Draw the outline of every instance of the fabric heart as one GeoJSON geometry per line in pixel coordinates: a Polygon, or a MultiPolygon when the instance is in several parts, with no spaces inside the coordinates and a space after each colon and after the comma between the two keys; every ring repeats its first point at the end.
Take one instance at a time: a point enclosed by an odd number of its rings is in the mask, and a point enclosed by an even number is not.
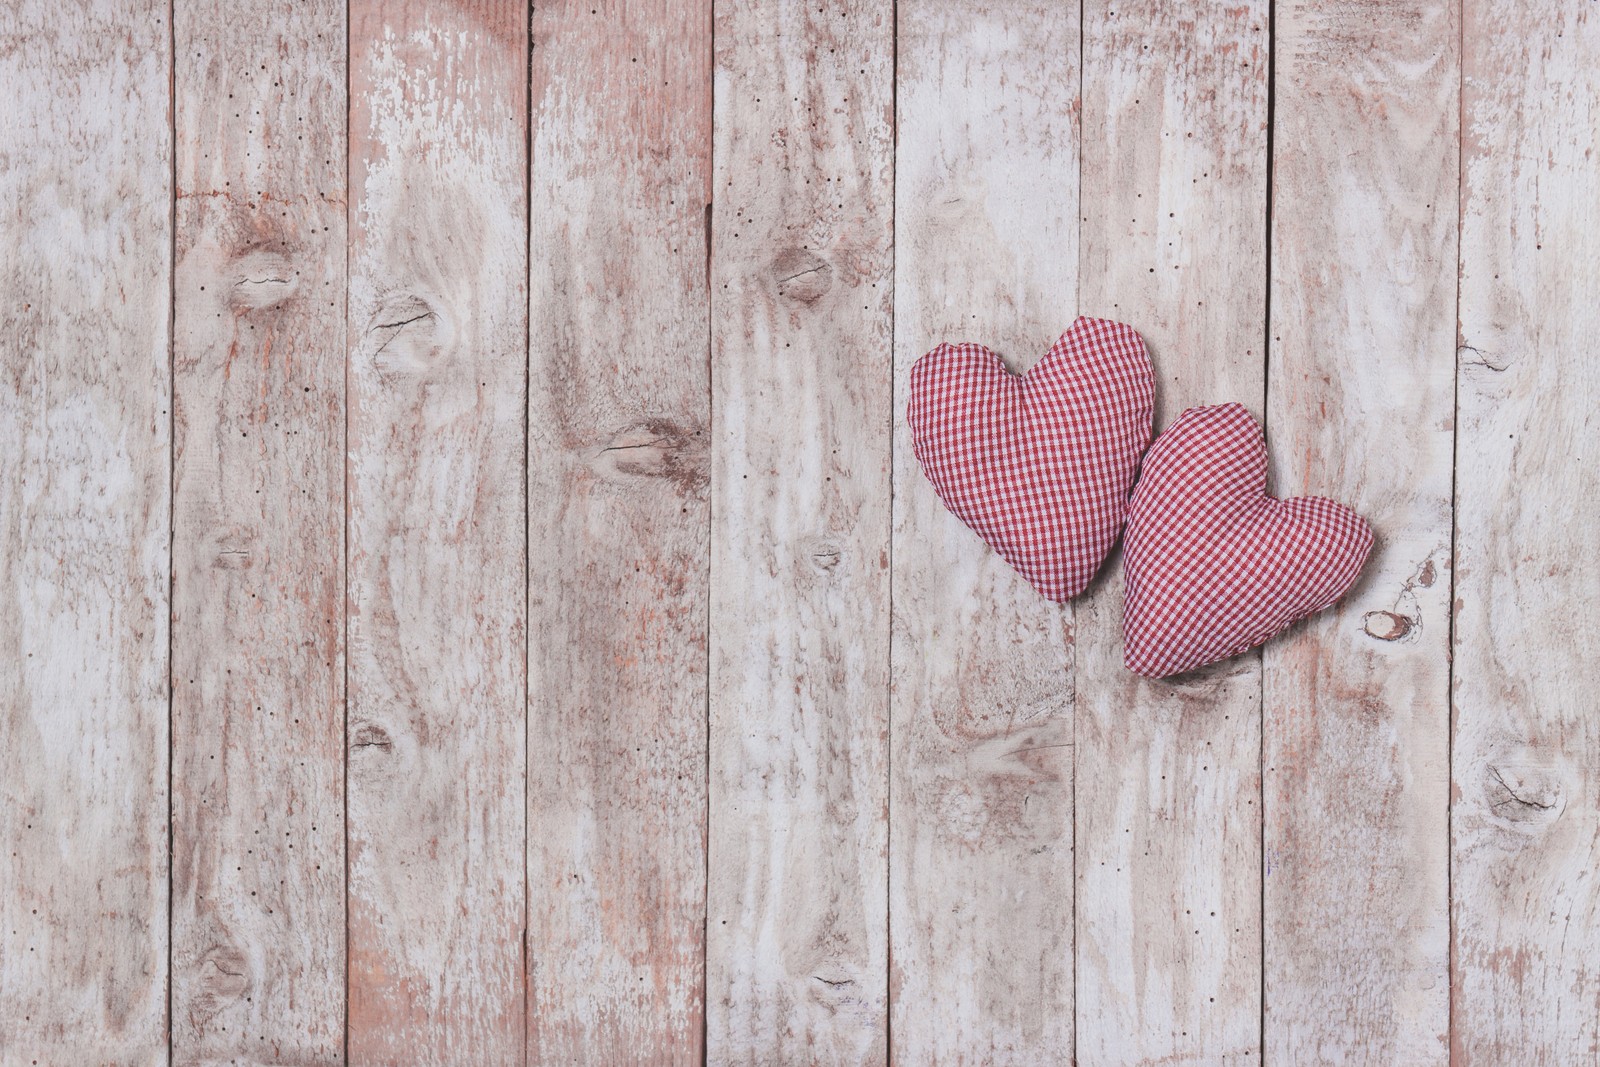
{"type": "Polygon", "coordinates": [[[1040,360],[1020,377],[1011,373],[998,356],[981,344],[940,344],[912,365],[908,410],[914,453],[943,504],[991,546],[1043,596],[1052,601],[1069,601],[1087,585],[1111,548],[1124,521],[1133,477],[1152,432],[1153,374],[1141,337],[1133,328],[1117,322],[1079,317],[1040,360]]]}
{"type": "Polygon", "coordinates": [[[1129,670],[1148,677],[1165,677],[1223,659],[1265,642],[1294,622],[1333,604],[1352,586],[1367,558],[1374,537],[1365,521],[1345,506],[1317,496],[1278,500],[1266,493],[1267,457],[1261,430],[1243,405],[1231,404],[1189,409],[1160,436],[1148,454],[1130,505],[1124,548],[1125,571],[1124,662],[1129,670]]]}

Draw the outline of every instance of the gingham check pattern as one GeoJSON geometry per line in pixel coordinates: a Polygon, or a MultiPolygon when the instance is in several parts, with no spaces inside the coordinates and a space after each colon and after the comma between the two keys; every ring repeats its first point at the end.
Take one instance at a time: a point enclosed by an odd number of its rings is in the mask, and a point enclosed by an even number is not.
{"type": "Polygon", "coordinates": [[[1083,590],[1110,551],[1125,518],[1129,493],[1140,456],[1151,440],[1154,378],[1141,337],[1129,325],[1081,317],[1023,377],[1012,375],[994,352],[979,344],[940,344],[912,366],[908,415],[915,454],[941,501],[1050,601],[1066,601],[1083,590]]]}
{"type": "Polygon", "coordinates": [[[1124,546],[1125,575],[1124,660],[1127,669],[1147,677],[1164,677],[1211,663],[1263,643],[1295,621],[1332,605],[1352,586],[1366,559],[1373,540],[1369,526],[1349,508],[1318,496],[1279,500],[1266,494],[1267,455],[1259,426],[1241,404],[1189,408],[1156,442],[1146,458],[1131,503],[1124,546]]]}

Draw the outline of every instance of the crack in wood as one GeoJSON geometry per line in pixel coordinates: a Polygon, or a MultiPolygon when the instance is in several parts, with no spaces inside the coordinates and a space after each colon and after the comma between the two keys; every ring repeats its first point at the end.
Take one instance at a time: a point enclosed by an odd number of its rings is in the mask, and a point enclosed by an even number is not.
{"type": "Polygon", "coordinates": [[[1542,811],[1549,811],[1555,808],[1559,800],[1559,792],[1550,801],[1542,801],[1525,795],[1508,783],[1498,767],[1490,765],[1489,770],[1491,775],[1506,794],[1506,798],[1493,806],[1498,809],[1510,803],[1514,803],[1522,807],[1542,811]]]}
{"type": "Polygon", "coordinates": [[[403,331],[404,327],[421,320],[434,317],[435,313],[428,311],[412,317],[394,322],[376,324],[370,332],[375,332],[382,329],[390,329],[394,331],[390,334],[373,354],[374,359],[385,351],[389,346],[403,331]]]}

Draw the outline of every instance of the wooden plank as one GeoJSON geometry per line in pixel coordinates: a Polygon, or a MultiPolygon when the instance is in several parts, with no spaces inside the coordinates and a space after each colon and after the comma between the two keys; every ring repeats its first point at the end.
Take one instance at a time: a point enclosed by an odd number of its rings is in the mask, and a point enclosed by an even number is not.
{"type": "Polygon", "coordinates": [[[351,8],[349,491],[349,1035],[349,1062],[432,1064],[517,1062],[524,1052],[526,597],[526,179],[527,5],[519,0],[442,5],[364,0],[351,8]]]}
{"type": "Polygon", "coordinates": [[[173,1062],[335,1064],[343,1060],[345,915],[344,910],[343,475],[345,315],[344,19],[342,4],[279,2],[237,9],[184,1],[175,9],[177,172],[174,375],[175,431],[173,542],[173,1062]]]}
{"type": "Polygon", "coordinates": [[[1071,1060],[1073,1043],[1072,736],[1071,611],[1048,604],[940,504],[919,470],[903,418],[912,362],[940,341],[978,340],[1001,352],[1018,373],[1032,364],[1071,322],[1077,288],[1078,190],[1078,12],[1038,0],[995,0],[977,5],[940,0],[907,0],[898,11],[895,342],[894,597],[890,915],[893,1057],[899,1063],[1059,1064],[1071,1060]],[[1054,56],[1051,78],[1019,79],[1014,73],[1042,55],[1054,56]]]}
{"type": "Polygon", "coordinates": [[[1265,1058],[1270,1062],[1445,1063],[1448,1053],[1448,671],[1458,97],[1458,27],[1454,5],[1413,1],[1341,8],[1297,3],[1278,8],[1276,27],[1269,425],[1272,480],[1279,495],[1328,495],[1358,509],[1378,537],[1363,579],[1342,602],[1265,649],[1265,1058]]]}
{"type": "Polygon", "coordinates": [[[25,0],[0,8],[0,395],[0,764],[0,1060],[10,1063],[167,1063],[167,776],[170,404],[169,333],[171,168],[167,73],[171,59],[165,1],[97,0],[71,7],[25,0]]]}
{"type": "Polygon", "coordinates": [[[1600,228],[1600,172],[1592,147],[1600,120],[1600,20],[1591,7],[1520,2],[1493,5],[1473,0],[1465,9],[1460,325],[1457,451],[1453,803],[1453,1062],[1461,1067],[1518,1063],[1591,1063],[1600,1040],[1600,740],[1592,695],[1600,681],[1600,640],[1592,623],[1600,609],[1600,574],[1594,566],[1594,504],[1600,492],[1593,413],[1600,402],[1600,369],[1591,350],[1600,327],[1600,228]]]}
{"type": "MultiPolygon", "coordinates": [[[[1172,680],[1141,680],[1122,667],[1122,576],[1115,561],[1076,606],[1077,1050],[1084,1063],[1245,1063],[1259,1054],[1260,960],[1259,655],[1252,652],[1172,680]]],[[[1264,364],[1268,5],[1262,1],[1177,7],[1146,0],[1128,3],[1091,0],[1084,7],[1084,115],[1080,305],[1082,313],[1130,322],[1146,339],[1157,376],[1157,430],[1191,405],[1238,401],[1260,415],[1264,364]]]]}
{"type": "Polygon", "coordinates": [[[710,3],[588,1],[538,6],[534,13],[529,487],[530,593],[529,893],[530,1061],[537,1063],[700,1063],[703,1043],[706,773],[706,646],[709,514],[709,298],[705,256],[711,144],[710,3]]]}
{"type": "Polygon", "coordinates": [[[887,1056],[887,804],[890,508],[893,10],[888,0],[855,0],[822,6],[796,0],[740,0],[717,7],[712,292],[713,379],[710,828],[707,989],[708,1062],[883,1063],[887,1056]]]}

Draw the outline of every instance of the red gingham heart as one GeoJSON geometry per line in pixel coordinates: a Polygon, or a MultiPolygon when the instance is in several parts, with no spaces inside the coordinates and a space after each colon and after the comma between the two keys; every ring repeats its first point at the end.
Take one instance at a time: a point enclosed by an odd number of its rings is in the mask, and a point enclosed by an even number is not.
{"type": "Polygon", "coordinates": [[[1296,621],[1332,605],[1351,587],[1367,558],[1373,539],[1368,525],[1349,508],[1318,496],[1279,500],[1266,494],[1267,454],[1260,429],[1243,405],[1226,404],[1189,409],[1159,437],[1147,456],[1131,502],[1124,545],[1125,574],[1124,663],[1129,670],[1148,677],[1165,677],[1225,658],[1261,644],[1296,621]]]}
{"type": "Polygon", "coordinates": [[[996,354],[980,344],[940,344],[912,366],[908,415],[916,458],[944,505],[989,544],[1043,596],[1052,601],[1067,601],[1081,592],[1099,568],[1121,529],[1139,457],[1150,442],[1154,376],[1141,338],[1133,328],[1115,321],[1081,318],[1022,377],[1010,373],[996,354]]]}

